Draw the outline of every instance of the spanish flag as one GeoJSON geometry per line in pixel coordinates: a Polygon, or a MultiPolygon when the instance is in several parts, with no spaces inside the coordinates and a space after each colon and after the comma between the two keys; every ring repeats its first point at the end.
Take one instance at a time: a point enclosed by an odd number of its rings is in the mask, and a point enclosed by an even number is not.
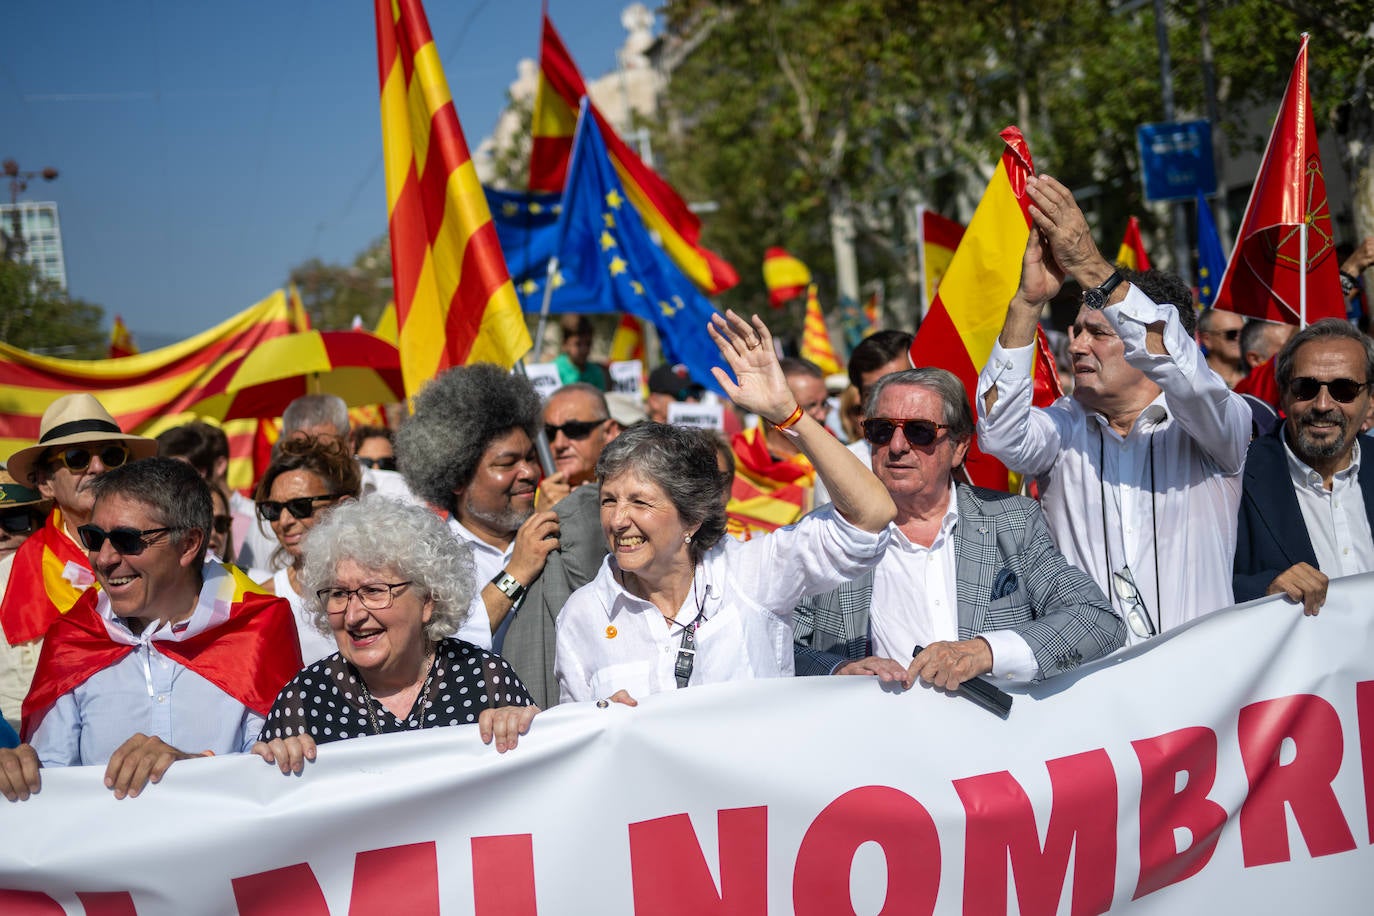
{"type": "Polygon", "coordinates": [[[731,447],[735,457],[736,472],[727,509],[728,531],[739,540],[749,540],[756,534],[765,534],[797,521],[813,508],[815,472],[809,460],[803,454],[780,460],[769,454],[763,428],[753,427],[737,434],[732,438],[731,447]]]}
{"type": "MultiPolygon", "coordinates": [[[[1034,170],[1029,149],[1019,129],[1011,125],[1000,132],[1006,148],[946,272],[928,314],[919,329],[911,350],[912,365],[943,367],[962,379],[976,417],[973,401],[978,377],[1004,324],[1007,306],[1019,283],[1021,262],[1031,227],[1025,183],[1034,170]]],[[[974,484],[995,489],[1008,489],[1008,472],[1002,464],[979,450],[975,439],[966,458],[966,468],[974,484]]],[[[1034,403],[1045,404],[1061,395],[1057,375],[1042,332],[1038,331],[1034,403]]]]}
{"type": "Polygon", "coordinates": [[[763,265],[763,276],[769,292],[769,302],[775,308],[780,308],[789,301],[803,295],[812,281],[811,273],[805,264],[780,247],[771,247],[766,250],[763,265]]]}
{"type": "Polygon", "coordinates": [[[816,284],[809,284],[802,340],[800,348],[800,356],[814,363],[827,375],[838,373],[841,367],[835,353],[819,302],[816,284]]]}
{"type": "MultiPolygon", "coordinates": [[[[738,284],[738,275],[730,264],[700,244],[700,221],[674,189],[648,166],[627,146],[593,104],[591,108],[624,189],[648,230],[655,234],[672,261],[703,292],[714,295],[738,284]]],[[[543,16],[539,81],[535,97],[529,190],[561,192],[565,183],[580,102],[588,93],[582,77],[546,12],[543,16]]]]}
{"type": "Polygon", "coordinates": [[[119,358],[138,354],[139,350],[121,316],[117,314],[112,322],[111,339],[108,351],[108,358],[119,358]]]}
{"type": "Polygon", "coordinates": [[[1137,217],[1131,216],[1128,221],[1124,236],[1116,260],[1117,264],[1128,269],[1138,271],[1146,271],[1151,269],[1150,261],[1144,246],[1137,217]]]}
{"type": "Polygon", "coordinates": [[[500,247],[484,192],[477,177],[420,0],[375,0],[379,67],[381,120],[399,347],[407,395],[414,395],[427,380],[451,367],[484,360],[510,368],[533,346],[500,247]]]}
{"type": "Polygon", "coordinates": [[[922,262],[924,266],[925,305],[929,307],[933,302],[941,281],[950,264],[966,230],[963,225],[934,211],[922,208],[920,212],[920,223],[922,251],[922,262]]]}
{"type": "Polygon", "coordinates": [[[628,313],[622,313],[620,321],[614,333],[610,349],[610,361],[615,362],[645,359],[644,337],[639,319],[628,313]]]}

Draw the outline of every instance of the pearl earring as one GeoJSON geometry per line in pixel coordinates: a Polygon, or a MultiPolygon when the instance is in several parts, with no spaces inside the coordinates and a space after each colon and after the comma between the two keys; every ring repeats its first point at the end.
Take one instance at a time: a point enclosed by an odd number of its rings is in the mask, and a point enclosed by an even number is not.
{"type": "Polygon", "coordinates": [[[692,535],[693,534],[689,533],[684,535],[684,544],[691,544],[692,540],[692,535]]]}

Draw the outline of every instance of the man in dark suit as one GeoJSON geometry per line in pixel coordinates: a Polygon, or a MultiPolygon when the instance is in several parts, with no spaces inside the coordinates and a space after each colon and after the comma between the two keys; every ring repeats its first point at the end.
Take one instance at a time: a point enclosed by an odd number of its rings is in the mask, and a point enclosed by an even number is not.
{"type": "Polygon", "coordinates": [[[1321,320],[1294,335],[1279,353],[1274,368],[1285,419],[1272,433],[1255,439],[1250,446],[1243,478],[1233,579],[1237,602],[1280,593],[1303,605],[1305,614],[1315,615],[1325,600],[1329,579],[1374,570],[1374,538],[1369,527],[1374,516],[1374,463],[1362,462],[1360,431],[1371,415],[1371,381],[1374,377],[1374,344],[1347,321],[1333,318],[1321,320]]]}
{"type": "Polygon", "coordinates": [[[918,679],[949,689],[978,674],[1023,681],[1046,678],[1108,653],[1124,644],[1127,628],[1090,576],[1069,564],[1054,546],[1038,505],[1027,498],[954,483],[953,473],[967,453],[975,424],[964,387],[956,377],[942,369],[922,368],[890,374],[873,385],[864,403],[864,433],[873,448],[872,467],[899,507],[888,548],[874,571],[833,591],[806,600],[796,609],[794,653],[797,674],[868,674],[909,687],[918,679]]]}

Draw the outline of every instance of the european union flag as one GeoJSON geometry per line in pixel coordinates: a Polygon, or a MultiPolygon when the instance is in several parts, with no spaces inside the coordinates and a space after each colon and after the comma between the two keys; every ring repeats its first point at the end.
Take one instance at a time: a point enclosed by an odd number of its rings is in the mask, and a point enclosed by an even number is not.
{"type": "Polygon", "coordinates": [[[576,289],[578,297],[597,304],[579,311],[624,311],[655,325],[667,362],[685,364],[695,382],[723,394],[709,369],[715,365],[729,371],[705,328],[716,309],[681,272],[650,237],[636,209],[627,198],[611,162],[595,119],[587,115],[584,104],[564,191],[558,248],[559,272],[565,284],[576,289]]]}
{"type": "Polygon", "coordinates": [[[1223,252],[1210,207],[1203,195],[1199,192],[1197,199],[1198,289],[1200,303],[1203,309],[1211,308],[1218,292],[1226,266],[1226,257],[1223,252]]]}
{"type": "MultiPolygon", "coordinates": [[[[525,312],[539,312],[542,308],[549,261],[557,251],[559,240],[558,218],[561,212],[561,193],[507,191],[484,187],[492,218],[511,278],[525,312]]],[[[554,289],[549,310],[554,313],[603,311],[602,305],[594,294],[568,284],[562,270],[556,270],[552,281],[554,289]]]]}

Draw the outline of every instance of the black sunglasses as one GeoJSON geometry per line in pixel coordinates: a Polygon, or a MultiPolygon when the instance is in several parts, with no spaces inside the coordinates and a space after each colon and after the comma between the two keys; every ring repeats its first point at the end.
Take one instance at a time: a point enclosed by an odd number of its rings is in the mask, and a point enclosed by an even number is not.
{"type": "Polygon", "coordinates": [[[1241,329],[1231,329],[1220,332],[1213,332],[1218,333],[1228,341],[1234,341],[1238,340],[1241,334],[1241,329]]]}
{"type": "Polygon", "coordinates": [[[391,471],[395,471],[397,466],[395,457],[387,457],[375,458],[359,456],[355,456],[357,461],[365,467],[375,469],[391,471]]]}
{"type": "Polygon", "coordinates": [[[879,418],[865,419],[862,425],[865,439],[874,445],[885,445],[890,442],[897,428],[901,428],[908,443],[915,446],[926,446],[936,441],[939,429],[949,429],[948,425],[923,419],[879,418]]]}
{"type": "Polygon", "coordinates": [[[338,494],[326,494],[315,496],[300,497],[282,501],[262,501],[257,504],[257,511],[260,517],[268,522],[276,522],[281,516],[283,509],[287,510],[298,520],[304,520],[310,518],[316,511],[315,504],[319,502],[329,502],[338,498],[338,494]]]}
{"type": "Polygon", "coordinates": [[[561,431],[569,440],[579,441],[586,438],[599,427],[606,423],[611,418],[607,417],[598,420],[590,421],[571,420],[561,425],[545,424],[545,435],[551,443],[561,431]]]}
{"type": "Polygon", "coordinates": [[[223,535],[230,532],[232,525],[232,516],[228,515],[213,515],[212,527],[215,533],[223,535]]]}
{"type": "Polygon", "coordinates": [[[90,552],[98,552],[107,539],[115,551],[126,556],[138,556],[150,545],[148,540],[164,533],[180,530],[172,527],[162,527],[142,530],[121,526],[108,531],[92,524],[78,526],[78,534],[83,545],[90,552]]]}
{"type": "Polygon", "coordinates": [[[1291,380],[1288,387],[1289,394],[1297,400],[1304,401],[1315,399],[1323,387],[1327,388],[1330,395],[1335,401],[1345,404],[1351,403],[1368,387],[1368,383],[1346,378],[1340,378],[1324,381],[1309,377],[1298,377],[1291,380]]]}
{"type": "Polygon", "coordinates": [[[97,451],[81,446],[70,446],[49,456],[50,461],[60,463],[70,471],[79,472],[86,470],[89,466],[93,457],[98,456],[103,466],[108,470],[122,466],[130,456],[128,448],[121,444],[104,445],[97,451]]]}
{"type": "Polygon", "coordinates": [[[35,520],[32,514],[26,510],[5,514],[0,514],[0,529],[12,534],[31,533],[35,526],[35,520]]]}

